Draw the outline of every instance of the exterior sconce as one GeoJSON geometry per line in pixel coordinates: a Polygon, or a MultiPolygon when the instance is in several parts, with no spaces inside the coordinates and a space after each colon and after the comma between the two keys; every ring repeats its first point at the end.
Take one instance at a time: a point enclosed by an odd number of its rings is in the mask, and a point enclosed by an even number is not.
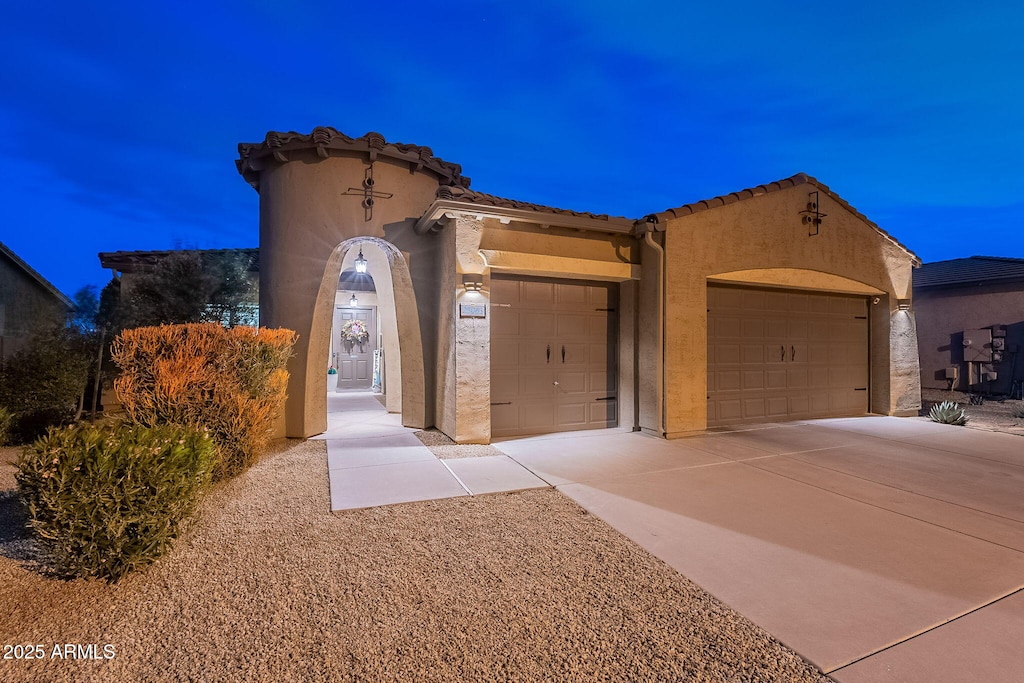
{"type": "Polygon", "coordinates": [[[911,299],[897,299],[897,306],[898,310],[903,311],[909,311],[911,308],[911,299]]]}
{"type": "Polygon", "coordinates": [[[358,255],[354,262],[355,268],[357,273],[367,273],[367,261],[364,257],[361,248],[358,255]]]}
{"type": "Polygon", "coordinates": [[[463,274],[463,285],[467,292],[474,292],[479,293],[483,288],[483,279],[481,275],[475,274],[463,274]]]}
{"type": "Polygon", "coordinates": [[[351,297],[349,300],[349,305],[350,307],[354,307],[358,306],[358,300],[356,295],[354,291],[351,297]]]}

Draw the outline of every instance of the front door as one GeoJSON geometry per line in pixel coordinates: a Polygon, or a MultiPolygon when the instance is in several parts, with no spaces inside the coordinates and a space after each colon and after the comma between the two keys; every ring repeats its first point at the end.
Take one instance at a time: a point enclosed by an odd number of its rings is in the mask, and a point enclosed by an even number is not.
{"type": "Polygon", "coordinates": [[[334,347],[339,378],[338,390],[368,390],[372,387],[373,375],[373,354],[377,336],[375,322],[375,307],[336,307],[334,347]],[[353,325],[354,320],[361,322],[366,331],[366,341],[354,337],[354,332],[358,330],[358,325],[353,325]]]}

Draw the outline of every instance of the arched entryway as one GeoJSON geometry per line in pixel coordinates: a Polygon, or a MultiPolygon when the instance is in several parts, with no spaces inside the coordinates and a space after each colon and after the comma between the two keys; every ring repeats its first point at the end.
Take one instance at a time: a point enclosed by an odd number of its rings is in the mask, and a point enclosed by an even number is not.
{"type": "MultiPolygon", "coordinates": [[[[385,359],[381,383],[385,389],[385,405],[389,412],[401,413],[403,425],[414,427],[425,427],[424,369],[422,345],[416,301],[407,262],[402,253],[391,243],[379,238],[366,236],[348,239],[336,246],[327,260],[315,306],[307,366],[307,401],[319,401],[323,406],[327,390],[327,368],[338,361],[333,357],[332,340],[337,334],[336,325],[340,276],[342,272],[353,268],[359,253],[366,261],[367,276],[372,279],[374,291],[374,326],[379,329],[382,355],[385,359]]],[[[358,300],[359,292],[352,290],[358,300]]]]}

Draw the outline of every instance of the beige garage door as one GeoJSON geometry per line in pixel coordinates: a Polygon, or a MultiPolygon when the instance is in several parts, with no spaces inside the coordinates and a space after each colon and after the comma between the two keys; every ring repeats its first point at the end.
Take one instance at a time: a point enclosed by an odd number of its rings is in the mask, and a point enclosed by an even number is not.
{"type": "Polygon", "coordinates": [[[617,284],[494,276],[491,285],[491,429],[493,437],[612,427],[616,424],[616,323],[617,284]]]}
{"type": "Polygon", "coordinates": [[[816,293],[708,285],[708,426],[819,417],[860,415],[868,412],[868,329],[867,300],[863,297],[816,293]]]}

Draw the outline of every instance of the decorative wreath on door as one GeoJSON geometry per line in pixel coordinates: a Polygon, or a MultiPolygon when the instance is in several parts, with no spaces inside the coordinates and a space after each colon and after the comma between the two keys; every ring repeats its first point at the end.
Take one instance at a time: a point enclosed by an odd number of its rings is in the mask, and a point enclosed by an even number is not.
{"type": "Polygon", "coordinates": [[[358,320],[352,320],[345,322],[341,330],[341,338],[350,353],[354,345],[358,345],[360,353],[364,352],[363,345],[369,341],[369,334],[365,322],[358,320]]]}

